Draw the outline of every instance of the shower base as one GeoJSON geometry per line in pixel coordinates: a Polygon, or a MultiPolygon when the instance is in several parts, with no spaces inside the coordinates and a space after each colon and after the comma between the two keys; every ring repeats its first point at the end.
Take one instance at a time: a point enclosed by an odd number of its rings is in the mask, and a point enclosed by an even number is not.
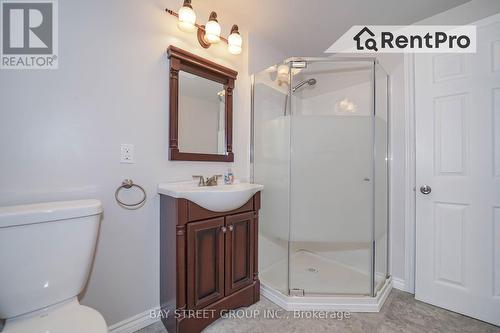
{"type": "Polygon", "coordinates": [[[300,249],[292,256],[291,273],[293,277],[290,285],[299,290],[305,290],[307,296],[287,296],[272,286],[284,291],[287,287],[280,285],[278,280],[284,281],[283,274],[280,279],[279,272],[286,272],[286,261],[280,262],[261,273],[261,294],[283,308],[288,311],[303,310],[341,311],[360,312],[379,312],[392,287],[391,278],[386,279],[376,278],[377,284],[380,288],[375,297],[359,295],[363,293],[369,294],[369,277],[367,273],[338,262],[325,258],[318,254],[300,249]]]}

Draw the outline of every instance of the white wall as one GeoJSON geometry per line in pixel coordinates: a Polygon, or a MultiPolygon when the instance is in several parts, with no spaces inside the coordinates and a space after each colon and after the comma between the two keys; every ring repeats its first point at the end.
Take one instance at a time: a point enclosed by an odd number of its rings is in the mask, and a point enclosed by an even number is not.
{"type": "Polygon", "coordinates": [[[273,65],[277,64],[281,64],[285,59],[286,55],[278,49],[272,43],[267,41],[264,36],[250,32],[249,33],[249,43],[251,47],[248,52],[249,52],[249,73],[255,74],[273,65]]]}
{"type": "Polygon", "coordinates": [[[417,22],[416,24],[430,25],[434,24],[443,25],[450,25],[469,24],[500,12],[500,1],[496,0],[473,0],[464,4],[417,22]]]}
{"type": "MultiPolygon", "coordinates": [[[[109,325],[157,306],[159,302],[159,200],[156,189],[158,182],[189,179],[192,174],[220,174],[230,165],[237,177],[249,177],[249,136],[250,82],[247,70],[247,34],[243,29],[244,53],[238,56],[229,55],[222,43],[205,51],[197,44],[196,35],[180,32],[176,26],[176,19],[163,11],[166,6],[176,10],[182,2],[175,0],[134,1],[130,0],[59,1],[60,69],[52,71],[0,71],[0,205],[81,198],[98,198],[104,203],[104,213],[95,261],[88,287],[82,302],[99,310],[109,325]],[[234,97],[234,164],[177,162],[168,162],[168,64],[164,52],[170,43],[239,71],[234,97]],[[114,191],[124,178],[130,178],[145,187],[149,197],[145,206],[137,211],[129,211],[118,207],[114,200],[114,191]],[[135,164],[119,164],[120,143],[135,144],[135,164]]],[[[225,36],[238,18],[225,13],[219,16],[225,36]]],[[[209,13],[200,0],[195,7],[200,20],[205,20],[209,13]]]]}

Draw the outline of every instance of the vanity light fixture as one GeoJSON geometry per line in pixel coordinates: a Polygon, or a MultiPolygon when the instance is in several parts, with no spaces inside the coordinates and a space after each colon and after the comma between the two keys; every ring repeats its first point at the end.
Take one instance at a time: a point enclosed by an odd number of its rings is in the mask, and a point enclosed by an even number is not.
{"type": "Polygon", "coordinates": [[[183,31],[188,32],[194,32],[196,29],[195,22],[196,24],[196,15],[193,9],[191,4],[191,0],[184,0],[183,6],[179,9],[178,18],[178,28],[183,31]]]}
{"type": "Polygon", "coordinates": [[[207,25],[200,25],[196,23],[196,15],[191,4],[192,0],[184,0],[183,4],[178,13],[168,8],[164,10],[171,15],[178,18],[177,26],[181,31],[190,32],[194,32],[197,28],[197,35],[200,45],[205,48],[209,48],[211,44],[219,43],[221,40],[228,44],[228,52],[232,54],[237,55],[242,52],[242,38],[239,32],[238,26],[236,24],[232,26],[231,33],[227,39],[221,36],[221,27],[218,21],[216,12],[212,11],[206,24],[207,25]]]}
{"type": "Polygon", "coordinates": [[[242,38],[239,32],[238,27],[236,24],[232,26],[231,33],[228,37],[228,51],[232,54],[237,55],[241,53],[242,49],[242,38]]]}
{"type": "Polygon", "coordinates": [[[205,30],[204,39],[207,43],[214,44],[220,42],[221,27],[217,20],[217,16],[216,12],[212,11],[209,17],[209,19],[205,26],[205,30]]]}

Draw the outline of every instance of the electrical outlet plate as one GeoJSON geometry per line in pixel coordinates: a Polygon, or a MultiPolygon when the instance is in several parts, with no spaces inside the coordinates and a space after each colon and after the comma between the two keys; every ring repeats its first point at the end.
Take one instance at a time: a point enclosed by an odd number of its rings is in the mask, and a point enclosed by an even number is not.
{"type": "Polygon", "coordinates": [[[120,163],[130,164],[134,163],[134,145],[130,144],[121,144],[121,150],[120,163]]]}

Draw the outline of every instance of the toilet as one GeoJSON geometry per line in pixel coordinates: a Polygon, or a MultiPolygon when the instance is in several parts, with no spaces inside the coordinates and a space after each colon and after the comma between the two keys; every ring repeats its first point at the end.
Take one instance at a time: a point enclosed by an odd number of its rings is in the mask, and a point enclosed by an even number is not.
{"type": "Polygon", "coordinates": [[[93,309],[80,304],[77,297],[86,285],[93,261],[102,210],[101,202],[97,200],[78,200],[0,207],[0,318],[6,321],[2,333],[108,333],[106,322],[100,313],[93,309]]]}

